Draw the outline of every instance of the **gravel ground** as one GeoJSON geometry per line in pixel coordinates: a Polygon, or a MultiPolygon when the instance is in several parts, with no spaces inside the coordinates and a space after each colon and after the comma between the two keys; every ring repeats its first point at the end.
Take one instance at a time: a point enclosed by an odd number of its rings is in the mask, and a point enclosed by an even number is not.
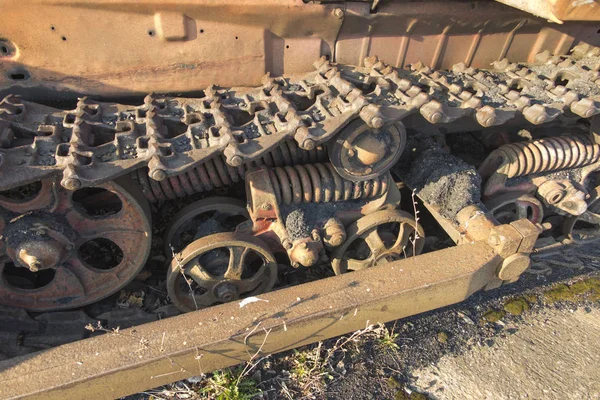
{"type": "Polygon", "coordinates": [[[518,283],[487,292],[477,293],[465,302],[380,326],[373,326],[356,333],[269,357],[251,368],[237,367],[194,378],[132,396],[128,400],[146,398],[181,399],[198,398],[241,399],[245,398],[270,399],[286,398],[301,399],[390,399],[527,398],[595,398],[600,397],[597,350],[600,325],[597,318],[600,313],[600,249],[588,246],[559,255],[545,265],[551,270],[549,275],[525,274],[518,283]],[[570,261],[574,268],[566,267],[561,257],[570,261]]]}

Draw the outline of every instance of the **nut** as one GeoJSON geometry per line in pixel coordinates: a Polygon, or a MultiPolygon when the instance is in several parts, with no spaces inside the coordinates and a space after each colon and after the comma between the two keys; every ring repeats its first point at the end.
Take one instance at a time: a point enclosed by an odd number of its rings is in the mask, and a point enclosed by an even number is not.
{"type": "Polygon", "coordinates": [[[230,165],[234,166],[232,167],[237,167],[242,165],[243,164],[243,160],[241,156],[237,155],[234,155],[229,161],[230,165]]]}

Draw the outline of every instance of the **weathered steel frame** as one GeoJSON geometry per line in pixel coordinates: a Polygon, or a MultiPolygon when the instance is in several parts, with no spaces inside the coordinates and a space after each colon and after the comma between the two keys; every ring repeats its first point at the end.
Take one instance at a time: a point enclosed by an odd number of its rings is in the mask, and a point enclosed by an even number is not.
{"type": "Polygon", "coordinates": [[[37,0],[33,1],[3,0],[0,16],[0,96],[10,93],[23,94],[30,100],[70,98],[83,95],[107,98],[144,95],[150,92],[194,94],[212,84],[227,86],[257,86],[267,71],[274,76],[312,71],[312,62],[324,55],[341,64],[361,65],[364,58],[375,54],[392,65],[401,68],[420,61],[436,69],[449,68],[455,63],[464,62],[467,66],[484,67],[503,58],[531,62],[538,52],[565,53],[580,40],[595,46],[600,43],[595,22],[568,22],[558,25],[511,7],[491,1],[381,2],[374,14],[368,2],[305,3],[301,0],[182,0],[151,0],[140,2],[125,0],[37,0]]]}
{"type": "Polygon", "coordinates": [[[494,281],[502,258],[484,241],[457,246],[377,267],[280,290],[260,296],[260,300],[241,307],[238,302],[225,304],[113,333],[109,333],[33,354],[0,362],[0,398],[36,398],[42,394],[45,399],[86,398],[115,398],[185,378],[247,361],[262,347],[261,355],[280,352],[363,328],[367,325],[405,317],[459,302],[494,281]]]}

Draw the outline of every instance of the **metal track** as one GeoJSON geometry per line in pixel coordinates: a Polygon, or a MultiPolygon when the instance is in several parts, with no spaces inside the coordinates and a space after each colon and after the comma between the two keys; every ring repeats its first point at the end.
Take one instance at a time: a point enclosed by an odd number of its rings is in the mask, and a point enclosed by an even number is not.
{"type": "Polygon", "coordinates": [[[112,103],[102,103],[82,97],[75,110],[62,111],[8,96],[0,103],[0,170],[3,174],[0,191],[62,173],[62,186],[71,190],[107,182],[128,171],[147,166],[149,178],[158,181],[183,173],[216,156],[223,156],[230,167],[237,167],[263,157],[287,140],[295,140],[300,148],[310,150],[330,139],[351,121],[360,118],[372,129],[379,129],[417,112],[431,124],[447,124],[462,118],[474,119],[481,127],[499,126],[511,120],[538,125],[557,119],[561,115],[588,118],[600,113],[600,60],[597,49],[583,44],[576,47],[571,56],[552,56],[546,53],[538,55],[536,64],[511,63],[505,60],[494,63],[494,70],[478,70],[458,63],[451,71],[434,71],[420,64],[413,65],[411,71],[397,70],[373,58],[365,59],[365,68],[339,66],[322,59],[315,64],[316,72],[289,78],[265,78],[262,87],[247,89],[209,87],[198,99],[176,98],[148,95],[141,106],[128,106],[112,103]]]}

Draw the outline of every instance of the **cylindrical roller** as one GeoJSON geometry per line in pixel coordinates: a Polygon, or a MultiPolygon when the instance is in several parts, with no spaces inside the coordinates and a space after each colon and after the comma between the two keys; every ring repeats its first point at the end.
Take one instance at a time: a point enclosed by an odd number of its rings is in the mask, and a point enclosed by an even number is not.
{"type": "MultiPolygon", "coordinates": [[[[196,193],[208,191],[225,186],[229,186],[244,179],[246,171],[265,165],[271,167],[286,167],[306,162],[310,160],[325,161],[328,153],[324,147],[320,146],[308,151],[299,148],[294,141],[286,141],[262,157],[237,167],[233,167],[227,164],[223,156],[218,156],[206,161],[183,173],[175,176],[170,176],[162,181],[157,181],[148,177],[148,168],[141,168],[133,173],[133,178],[139,182],[146,197],[152,202],[175,199],[192,195],[196,193]]],[[[291,196],[295,197],[286,197],[285,200],[300,203],[302,199],[287,191],[282,191],[278,195],[291,196]]],[[[302,177],[288,170],[288,175],[296,187],[300,184],[302,177]]]]}
{"type": "Polygon", "coordinates": [[[346,201],[355,199],[375,197],[385,194],[388,188],[389,174],[385,174],[371,180],[354,182],[342,178],[329,163],[300,165],[269,169],[268,173],[278,203],[287,205],[303,203],[321,203],[339,201],[346,201]]]}

